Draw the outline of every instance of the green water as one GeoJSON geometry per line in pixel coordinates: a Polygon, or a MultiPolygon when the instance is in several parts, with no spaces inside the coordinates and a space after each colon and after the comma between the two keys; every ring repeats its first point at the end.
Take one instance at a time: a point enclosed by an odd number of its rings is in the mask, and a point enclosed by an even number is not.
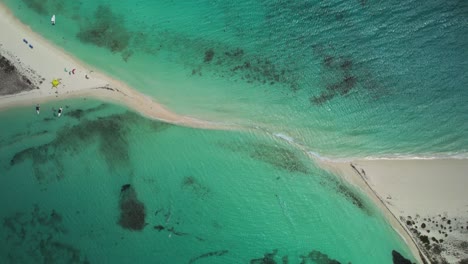
{"type": "Polygon", "coordinates": [[[468,5],[459,1],[394,2],[354,1],[145,1],[113,1],[3,0],[21,21],[53,43],[92,66],[154,98],[175,112],[204,119],[240,124],[246,128],[245,132],[195,130],[148,120],[122,107],[82,99],[44,104],[38,117],[31,108],[21,108],[0,112],[0,168],[2,183],[0,216],[3,220],[1,255],[2,262],[37,263],[89,262],[94,263],[337,263],[392,263],[392,249],[411,259],[409,250],[367,198],[335,176],[317,168],[310,159],[287,142],[293,141],[312,154],[325,158],[388,157],[466,157],[468,145],[468,94],[467,85],[468,5]],[[67,105],[62,118],[55,118],[53,108],[67,105]],[[121,211],[133,209],[130,219],[120,219],[121,211]],[[57,15],[57,25],[51,26],[49,20],[52,13],[57,15]]]}
{"type": "Polygon", "coordinates": [[[359,192],[326,172],[315,167],[306,156],[281,141],[257,133],[196,130],[148,120],[124,108],[87,100],[60,101],[65,108],[62,118],[56,118],[52,109],[57,103],[43,105],[41,115],[35,115],[34,109],[22,108],[0,112],[0,121],[9,129],[1,134],[0,166],[2,173],[1,212],[3,222],[0,259],[2,263],[64,263],[69,262],[114,263],[244,263],[277,252],[271,258],[279,263],[287,258],[290,263],[300,263],[310,252],[315,251],[306,261],[318,261],[323,254],[342,263],[391,263],[391,251],[396,250],[409,257],[409,251],[373,205],[359,192]],[[128,230],[119,225],[121,189],[124,184],[131,184],[138,201],[144,204],[144,225],[142,230],[128,230]],[[211,251],[220,254],[193,259],[211,251]],[[159,225],[163,226],[163,230],[154,229],[159,225]]]}
{"type": "Polygon", "coordinates": [[[177,112],[202,118],[260,127],[272,133],[284,133],[313,152],[326,157],[445,157],[466,156],[468,141],[467,75],[468,47],[467,15],[468,5],[459,1],[408,1],[404,3],[363,1],[235,1],[186,1],[179,3],[172,1],[72,1],[4,0],[20,19],[60,47],[161,102],[177,112]],[[57,25],[52,27],[49,22],[51,13],[57,14],[57,25]]]}

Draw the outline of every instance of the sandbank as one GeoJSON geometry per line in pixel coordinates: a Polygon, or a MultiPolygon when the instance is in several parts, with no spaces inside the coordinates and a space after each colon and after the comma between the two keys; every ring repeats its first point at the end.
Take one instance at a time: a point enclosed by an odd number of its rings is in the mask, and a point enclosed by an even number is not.
{"type": "Polygon", "coordinates": [[[394,160],[357,160],[350,162],[316,161],[321,167],[341,176],[359,188],[375,201],[389,222],[407,243],[415,256],[425,260],[430,263],[455,263],[468,258],[467,248],[468,244],[468,193],[465,188],[468,184],[468,159],[394,160]]]}
{"type": "Polygon", "coordinates": [[[9,60],[18,70],[32,81],[36,89],[11,95],[0,96],[0,110],[21,106],[34,106],[43,102],[71,98],[89,97],[124,105],[138,112],[147,117],[179,125],[209,129],[233,129],[232,125],[206,121],[187,116],[183,116],[170,111],[153,99],[129,87],[123,83],[105,75],[73,57],[60,48],[53,45],[18,20],[4,4],[0,3],[0,54],[9,60]],[[51,81],[59,78],[60,84],[57,88],[53,88],[51,81]]]}

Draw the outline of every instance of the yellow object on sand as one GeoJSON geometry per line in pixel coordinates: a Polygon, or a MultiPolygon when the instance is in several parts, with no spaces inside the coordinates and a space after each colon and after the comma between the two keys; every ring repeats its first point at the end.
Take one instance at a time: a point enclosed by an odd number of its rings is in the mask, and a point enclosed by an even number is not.
{"type": "Polygon", "coordinates": [[[56,88],[57,88],[57,87],[60,83],[60,79],[55,79],[51,82],[53,87],[56,88]]]}

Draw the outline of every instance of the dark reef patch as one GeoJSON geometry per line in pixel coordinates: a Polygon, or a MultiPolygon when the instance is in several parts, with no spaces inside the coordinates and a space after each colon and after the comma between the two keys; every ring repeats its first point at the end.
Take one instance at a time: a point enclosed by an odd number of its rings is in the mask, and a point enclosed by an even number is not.
{"type": "Polygon", "coordinates": [[[238,81],[242,81],[250,84],[269,85],[281,84],[286,87],[289,87],[289,91],[295,91],[299,90],[299,86],[296,75],[292,69],[287,69],[284,64],[276,63],[270,58],[260,54],[248,53],[240,48],[233,48],[219,45],[215,48],[211,48],[204,51],[204,57],[203,64],[194,64],[192,67],[192,75],[202,75],[202,70],[208,71],[212,74],[219,77],[238,81]]]}
{"type": "MultiPolygon", "coordinates": [[[[371,207],[367,204],[364,198],[354,189],[346,183],[339,179],[334,176],[331,176],[323,178],[325,180],[320,182],[321,184],[334,189],[336,193],[340,195],[348,201],[364,212],[369,215],[373,214],[371,207]]],[[[351,163],[351,167],[353,167],[359,174],[360,172],[351,163]]]]}
{"type": "Polygon", "coordinates": [[[263,257],[262,258],[252,259],[250,260],[250,264],[276,264],[275,258],[276,254],[277,256],[278,250],[274,249],[273,252],[269,253],[265,253],[263,257]]]}
{"type": "Polygon", "coordinates": [[[187,233],[178,231],[173,227],[167,227],[160,224],[156,225],[152,227],[159,232],[160,232],[164,230],[168,231],[171,235],[181,236],[185,236],[190,235],[187,233]]]}
{"type": "MultiPolygon", "coordinates": [[[[251,264],[278,264],[276,263],[288,264],[289,262],[289,256],[285,255],[280,258],[278,255],[278,251],[279,250],[275,249],[271,252],[268,252],[264,254],[262,258],[257,258],[249,260],[251,264]]],[[[307,257],[299,256],[303,260],[299,263],[309,263],[308,260],[317,261],[314,259],[310,259],[307,257]]],[[[311,262],[314,263],[321,263],[323,262],[311,262]]],[[[325,262],[323,263],[328,263],[329,262],[325,262]]]]}
{"type": "Polygon", "coordinates": [[[226,57],[233,58],[242,58],[244,54],[244,50],[240,48],[235,48],[237,49],[225,51],[224,54],[226,57]]]}
{"type": "Polygon", "coordinates": [[[39,14],[46,15],[44,14],[48,14],[48,11],[47,6],[48,0],[22,0],[26,5],[26,6],[34,11],[39,14]]]}
{"type": "MultiPolygon", "coordinates": [[[[129,46],[132,35],[125,27],[124,17],[119,14],[115,14],[109,6],[100,5],[96,9],[92,23],[87,23],[81,26],[77,36],[82,42],[96,45],[96,46],[105,48],[113,52],[123,52],[129,46]]],[[[128,60],[128,59],[131,54],[128,50],[124,54],[124,59],[128,60]]]]}
{"type": "Polygon", "coordinates": [[[123,186],[122,184],[121,191],[122,192],[124,192],[128,190],[131,186],[131,184],[124,184],[123,186]]]}
{"type": "Polygon", "coordinates": [[[208,196],[210,192],[209,188],[204,186],[197,181],[197,179],[191,176],[188,176],[183,178],[181,186],[184,189],[188,189],[190,190],[199,197],[203,199],[204,198],[206,198],[207,194],[208,196]]]}
{"type": "Polygon", "coordinates": [[[119,203],[120,213],[120,217],[118,223],[123,228],[134,231],[141,231],[145,226],[145,221],[146,213],[144,204],[138,200],[136,192],[132,185],[127,184],[122,186],[121,190],[119,203]]]}
{"type": "Polygon", "coordinates": [[[322,68],[329,74],[333,75],[334,78],[339,77],[339,81],[324,79],[323,82],[326,89],[318,96],[312,96],[310,99],[311,102],[317,105],[322,104],[330,100],[339,95],[344,96],[348,95],[352,89],[356,88],[358,83],[358,77],[354,73],[353,69],[354,63],[351,58],[347,57],[338,56],[334,56],[334,51],[330,50],[324,50],[323,47],[315,47],[314,49],[316,56],[322,59],[322,68]]]}
{"type": "Polygon", "coordinates": [[[87,109],[78,109],[67,111],[66,117],[67,116],[68,116],[79,120],[84,117],[88,114],[102,110],[108,107],[108,104],[103,103],[95,107],[87,109]]]}
{"type": "MultiPolygon", "coordinates": [[[[146,128],[155,133],[160,132],[172,126],[166,123],[151,120],[144,118],[133,112],[124,112],[126,113],[110,115],[105,117],[100,117],[95,120],[88,120],[84,119],[77,125],[65,127],[58,131],[54,140],[48,143],[35,147],[28,148],[15,153],[10,161],[10,167],[31,158],[33,164],[32,168],[36,179],[41,183],[59,180],[64,177],[63,172],[64,168],[60,157],[65,154],[72,155],[76,154],[88,146],[98,143],[98,150],[106,162],[110,169],[124,169],[130,167],[130,159],[128,137],[130,130],[133,125],[137,125],[141,128],[146,128]]],[[[105,106],[99,106],[90,111],[95,111],[105,106]]]]}
{"type": "Polygon", "coordinates": [[[293,172],[306,174],[309,173],[308,167],[304,164],[299,155],[292,150],[282,147],[276,145],[258,144],[254,144],[251,149],[250,156],[251,158],[259,160],[269,164],[277,168],[293,172]]]}
{"type": "Polygon", "coordinates": [[[196,262],[198,260],[205,258],[218,256],[222,256],[228,253],[230,251],[226,250],[219,250],[221,251],[216,251],[205,253],[199,256],[195,257],[191,259],[190,258],[189,264],[196,262]]]}
{"type": "Polygon", "coordinates": [[[409,260],[403,257],[398,251],[394,250],[392,250],[392,256],[393,264],[411,264],[413,263],[409,260]]]}
{"type": "Polygon", "coordinates": [[[64,168],[62,163],[60,162],[59,157],[54,148],[49,148],[50,144],[46,144],[41,146],[37,147],[28,148],[17,153],[13,157],[10,161],[10,166],[13,166],[26,160],[31,159],[33,163],[32,169],[34,174],[34,176],[39,183],[46,183],[58,180],[64,179],[64,168]],[[50,166],[43,165],[48,163],[50,166]]]}
{"type": "Polygon", "coordinates": [[[340,194],[341,194],[349,201],[354,204],[358,208],[367,212],[369,211],[366,207],[364,201],[361,197],[348,187],[341,183],[338,183],[337,188],[340,194]]]}
{"type": "Polygon", "coordinates": [[[154,228],[156,230],[160,232],[160,231],[165,230],[165,227],[162,225],[155,225],[154,228]]]}
{"type": "Polygon", "coordinates": [[[213,60],[215,53],[213,49],[209,49],[205,51],[204,62],[207,63],[211,62],[213,60]]]}
{"type": "MultiPolygon", "coordinates": [[[[286,72],[290,72],[287,76],[289,80],[299,84],[298,88],[307,92],[300,94],[308,97],[311,105],[321,105],[339,96],[349,96],[354,92],[368,92],[381,88],[382,84],[376,81],[371,72],[368,62],[361,59],[359,50],[354,52],[353,48],[361,46],[366,39],[366,34],[361,34],[367,28],[361,23],[354,23],[352,18],[353,14],[347,6],[333,4],[328,1],[319,1],[315,3],[308,1],[274,1],[260,0],[265,14],[263,24],[257,26],[252,34],[263,37],[271,50],[276,48],[276,54],[268,59],[275,61],[282,61],[282,65],[287,65],[286,72]],[[310,88],[311,81],[310,76],[319,76],[319,83],[310,88]]],[[[367,1],[359,0],[361,5],[365,5],[367,1]]]]}
{"type": "Polygon", "coordinates": [[[317,44],[312,46],[314,57],[322,61],[321,65],[323,73],[321,79],[321,86],[325,89],[318,95],[314,95],[309,98],[310,102],[316,105],[320,105],[331,100],[337,96],[348,96],[353,90],[357,90],[361,88],[371,91],[382,88],[365,68],[362,63],[356,63],[354,59],[350,56],[339,54],[334,46],[317,44]]]}
{"type": "Polygon", "coordinates": [[[177,236],[184,236],[188,235],[188,233],[177,231],[176,231],[174,227],[169,227],[171,228],[167,228],[167,231],[177,236]]]}
{"type": "Polygon", "coordinates": [[[341,264],[340,262],[336,260],[329,257],[328,256],[328,255],[316,250],[312,250],[308,255],[304,256],[300,256],[302,259],[301,263],[307,263],[308,260],[311,261],[316,264],[341,264]]]}
{"type": "MultiPolygon", "coordinates": [[[[190,76],[214,76],[236,82],[240,81],[251,84],[274,86],[276,84],[280,84],[284,93],[300,90],[299,82],[300,76],[296,73],[296,69],[283,61],[284,58],[273,55],[264,54],[258,51],[249,51],[241,47],[228,45],[225,43],[202,38],[196,38],[180,33],[165,31],[161,31],[151,43],[160,43],[159,48],[153,49],[147,47],[143,51],[153,55],[157,55],[162,47],[167,50],[174,53],[189,71],[190,76]],[[196,57],[192,54],[198,54],[196,57]]],[[[270,88],[278,88],[279,86],[270,88]]]]}
{"type": "Polygon", "coordinates": [[[67,231],[63,224],[62,216],[54,210],[48,212],[42,211],[36,204],[32,211],[27,213],[18,212],[13,215],[3,218],[3,226],[7,248],[5,249],[8,254],[9,263],[88,263],[86,257],[81,256],[80,250],[69,244],[58,239],[58,237],[62,237],[67,231]]]}
{"type": "Polygon", "coordinates": [[[309,174],[309,168],[305,164],[300,155],[293,150],[284,146],[275,145],[262,143],[256,143],[252,142],[251,144],[239,145],[223,144],[219,144],[224,148],[237,152],[242,152],[247,154],[253,159],[258,160],[271,165],[276,168],[296,173],[309,174]]]}

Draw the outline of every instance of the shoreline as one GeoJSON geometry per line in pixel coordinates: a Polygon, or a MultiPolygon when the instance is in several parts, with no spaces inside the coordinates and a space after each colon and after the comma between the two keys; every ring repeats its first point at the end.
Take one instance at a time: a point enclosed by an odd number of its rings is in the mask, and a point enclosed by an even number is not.
{"type": "Polygon", "coordinates": [[[468,159],[460,159],[396,160],[392,159],[368,160],[363,159],[350,162],[340,162],[316,160],[317,165],[341,177],[362,191],[370,198],[383,214],[389,223],[407,244],[417,261],[421,263],[455,263],[468,258],[463,245],[468,243],[468,194],[463,187],[468,185],[468,178],[464,176],[468,171],[468,159]]]}
{"type": "MultiPolygon", "coordinates": [[[[0,111],[19,106],[30,106],[32,110],[36,104],[58,100],[74,98],[91,98],[123,105],[141,114],[146,117],[178,125],[204,129],[237,130],[247,129],[239,126],[207,121],[177,114],[169,110],[154,100],[123,83],[101,73],[85,63],[78,60],[61,48],[51,43],[25,25],[21,23],[4,4],[0,2],[0,33],[3,37],[0,41],[0,54],[8,58],[23,74],[27,75],[31,72],[38,76],[34,82],[38,89],[9,95],[0,96],[0,111]],[[58,88],[52,88],[51,81],[55,78],[61,79],[61,83],[58,88]],[[34,44],[34,49],[29,48],[22,40],[26,35],[29,42],[34,44]],[[72,69],[76,69],[73,74],[69,74],[72,69]]],[[[404,168],[401,162],[412,162],[416,168],[425,168],[425,164],[415,164],[421,162],[432,162],[443,161],[439,166],[445,167],[454,160],[462,161],[468,164],[468,160],[463,157],[459,158],[433,159],[352,159],[345,161],[320,160],[295,143],[289,142],[294,146],[308,154],[316,163],[320,167],[329,171],[356,186],[366,194],[382,212],[384,216],[392,227],[403,239],[408,246],[416,260],[422,263],[430,258],[419,243],[418,238],[411,229],[414,225],[406,226],[407,214],[418,214],[414,209],[414,205],[406,207],[404,203],[390,205],[388,200],[394,201],[402,197],[403,193],[395,193],[394,189],[385,188],[386,183],[378,180],[385,176],[386,165],[381,163],[391,162],[391,167],[404,168]],[[405,220],[401,219],[401,209],[406,213],[405,220]],[[386,199],[387,194],[391,195],[392,199],[386,199]],[[361,170],[367,172],[362,175],[361,170]]],[[[468,185],[468,176],[467,179],[456,179],[459,186],[468,185]]],[[[411,183],[404,191],[418,190],[417,185],[411,183]]],[[[430,210],[436,207],[433,205],[425,209],[432,214],[437,213],[430,210]]],[[[397,189],[401,186],[401,182],[392,186],[397,189]]],[[[468,196],[464,193],[461,197],[468,201],[468,196]]],[[[446,190],[438,195],[442,195],[451,190],[446,190]]],[[[410,177],[421,175],[417,172],[410,177]]],[[[404,180],[400,175],[396,180],[404,180]]],[[[461,216],[467,218],[467,214],[461,216]]]]}
{"type": "Polygon", "coordinates": [[[38,88],[31,91],[8,95],[0,96],[0,111],[19,106],[29,106],[34,107],[36,104],[56,100],[85,97],[90,97],[123,105],[138,112],[146,117],[178,125],[207,129],[220,129],[225,130],[236,129],[235,125],[212,122],[182,115],[172,112],[151,98],[133,89],[122,82],[100,73],[99,71],[74,57],[61,48],[54,45],[22,23],[4,4],[0,2],[0,33],[2,37],[0,41],[0,53],[8,59],[23,75],[34,75],[32,83],[38,88]],[[60,79],[60,83],[57,88],[52,88],[52,79],[60,79]],[[30,43],[34,48],[28,47],[30,43]]]}

